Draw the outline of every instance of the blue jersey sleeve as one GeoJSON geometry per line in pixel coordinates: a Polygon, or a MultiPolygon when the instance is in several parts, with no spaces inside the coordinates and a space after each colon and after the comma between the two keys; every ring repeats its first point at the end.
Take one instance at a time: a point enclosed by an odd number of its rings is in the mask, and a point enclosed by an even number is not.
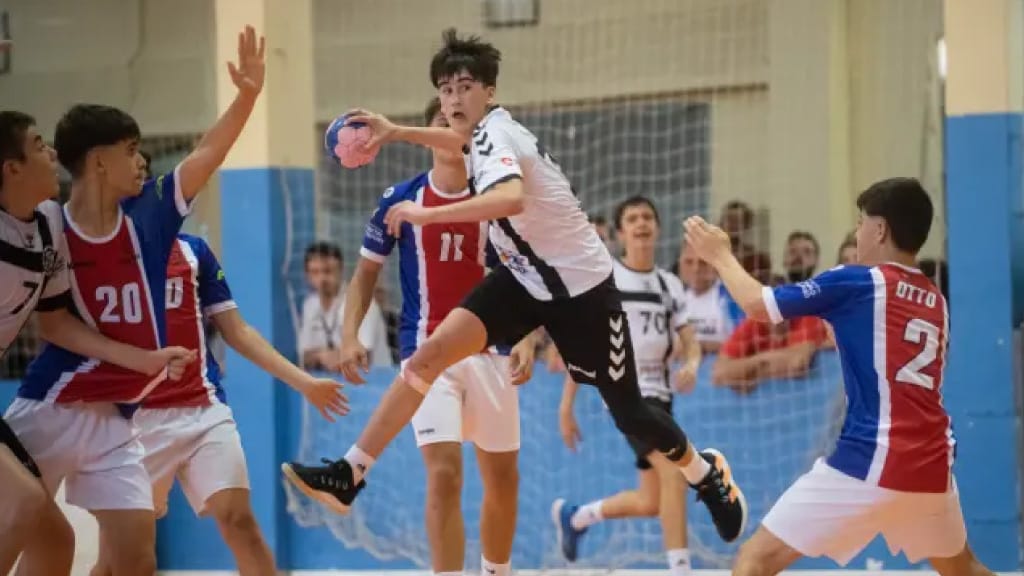
{"type": "Polygon", "coordinates": [[[784,285],[773,288],[764,287],[763,296],[768,315],[773,322],[778,323],[790,318],[805,316],[815,316],[827,319],[845,306],[860,300],[865,295],[873,295],[874,282],[869,268],[861,266],[842,266],[832,269],[804,282],[784,285]]]}
{"type": "Polygon", "coordinates": [[[225,273],[215,255],[207,243],[199,237],[181,235],[191,246],[198,261],[198,294],[201,308],[205,316],[211,316],[229,309],[233,309],[237,307],[234,301],[225,273]]]}
{"type": "Polygon", "coordinates": [[[389,187],[383,194],[378,205],[366,226],[360,252],[361,256],[379,263],[383,263],[393,250],[397,239],[388,233],[384,220],[388,210],[400,194],[402,185],[389,187]]]}
{"type": "Polygon", "coordinates": [[[171,172],[145,182],[140,194],[123,202],[121,207],[136,223],[138,228],[146,237],[147,243],[152,243],[161,254],[169,254],[185,219],[189,214],[191,206],[183,197],[178,181],[178,168],[171,172]]]}

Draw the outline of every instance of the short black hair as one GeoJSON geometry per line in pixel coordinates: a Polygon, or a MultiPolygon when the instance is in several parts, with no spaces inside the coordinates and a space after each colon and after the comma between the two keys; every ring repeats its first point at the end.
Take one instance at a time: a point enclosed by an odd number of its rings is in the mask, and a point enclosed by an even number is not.
{"type": "Polygon", "coordinates": [[[480,82],[485,86],[496,86],[501,58],[501,52],[491,44],[483,41],[479,36],[471,35],[460,39],[455,28],[449,28],[442,33],[443,45],[433,56],[430,66],[430,79],[433,86],[437,88],[441,80],[452,76],[464,70],[475,80],[480,82]]]}
{"type": "Polygon", "coordinates": [[[3,176],[2,165],[9,160],[25,161],[25,139],[27,130],[36,124],[35,118],[27,114],[15,111],[0,111],[0,188],[3,184],[3,176]]]}
{"type": "Polygon", "coordinates": [[[335,244],[323,241],[318,241],[308,246],[305,253],[304,265],[308,266],[309,262],[314,258],[321,257],[332,258],[336,259],[340,262],[344,262],[340,248],[335,244]]]}
{"type": "Polygon", "coordinates": [[[856,206],[866,215],[884,219],[890,231],[893,243],[898,249],[911,254],[916,254],[927,240],[933,217],[933,204],[927,192],[916,178],[898,177],[879,181],[869,187],[858,196],[856,206]]]}
{"type": "Polygon", "coordinates": [[[787,248],[790,243],[796,240],[806,240],[812,243],[814,247],[816,255],[820,255],[820,246],[816,238],[809,232],[800,230],[797,230],[790,233],[786,242],[787,248]]]}
{"type": "Polygon", "coordinates": [[[114,145],[125,140],[141,139],[141,132],[137,123],[131,115],[115,107],[90,104],[76,104],[65,113],[57,124],[54,141],[60,163],[74,176],[79,175],[88,152],[97,147],[114,145]]]}
{"type": "Polygon", "coordinates": [[[753,220],[754,216],[753,211],[747,203],[737,200],[732,200],[725,204],[722,210],[723,216],[727,212],[735,210],[741,211],[744,228],[750,228],[753,224],[753,220]]]}
{"type": "Polygon", "coordinates": [[[427,104],[424,110],[424,126],[429,126],[438,112],[440,111],[441,105],[439,97],[434,96],[427,104]]]}
{"type": "Polygon", "coordinates": [[[614,220],[617,230],[621,229],[622,219],[627,208],[637,206],[646,205],[652,210],[656,222],[660,224],[660,218],[656,207],[652,200],[645,196],[640,195],[636,195],[626,199],[617,205],[614,214],[614,220]]]}

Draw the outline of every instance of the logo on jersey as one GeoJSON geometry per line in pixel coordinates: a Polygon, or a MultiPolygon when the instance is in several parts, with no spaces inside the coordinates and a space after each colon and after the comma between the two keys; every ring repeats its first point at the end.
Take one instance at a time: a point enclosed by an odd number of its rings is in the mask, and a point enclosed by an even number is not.
{"type": "Polygon", "coordinates": [[[217,281],[221,281],[225,280],[226,274],[225,276],[225,272],[221,269],[222,270],[218,270],[216,278],[217,278],[217,281]]]}
{"type": "Polygon", "coordinates": [[[567,367],[570,372],[575,372],[583,376],[593,380],[596,379],[596,371],[588,371],[581,368],[571,363],[567,363],[567,367]]]}
{"type": "Polygon", "coordinates": [[[376,225],[372,221],[366,224],[365,235],[366,239],[375,243],[383,245],[385,236],[384,230],[376,225]]]}
{"type": "Polygon", "coordinates": [[[500,160],[502,164],[506,165],[507,166],[514,166],[515,163],[513,159],[509,157],[502,157],[500,160]]]}
{"type": "Polygon", "coordinates": [[[389,198],[393,195],[394,191],[394,187],[388,187],[384,192],[382,196],[385,199],[389,198]]]}
{"type": "Polygon", "coordinates": [[[157,178],[155,183],[155,187],[157,198],[162,200],[163,196],[163,182],[165,177],[166,176],[162,175],[157,178]]]}
{"type": "Polygon", "coordinates": [[[820,294],[821,292],[820,286],[813,280],[809,280],[798,283],[797,285],[801,290],[802,294],[805,299],[810,299],[820,294]]]}
{"type": "Polygon", "coordinates": [[[42,263],[43,271],[46,277],[52,277],[58,272],[64,268],[65,264],[64,260],[60,255],[53,247],[47,246],[42,250],[42,263]]]}

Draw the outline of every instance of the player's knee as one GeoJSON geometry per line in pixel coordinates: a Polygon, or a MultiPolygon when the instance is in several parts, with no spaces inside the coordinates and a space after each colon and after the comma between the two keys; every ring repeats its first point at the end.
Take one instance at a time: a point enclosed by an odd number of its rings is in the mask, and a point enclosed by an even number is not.
{"type": "Polygon", "coordinates": [[[111,563],[111,575],[116,576],[135,576],[155,574],[157,567],[155,552],[152,546],[141,547],[140,546],[118,548],[114,551],[111,563]]]}
{"type": "Polygon", "coordinates": [[[13,502],[10,511],[0,515],[3,523],[3,531],[9,533],[32,533],[41,526],[43,517],[49,505],[54,505],[42,485],[35,483],[22,491],[17,500],[13,502]]]}
{"type": "Polygon", "coordinates": [[[233,537],[261,538],[258,523],[250,506],[240,504],[236,504],[231,506],[227,506],[220,509],[215,513],[215,519],[222,532],[233,537]]]}
{"type": "Polygon", "coordinates": [[[444,369],[441,365],[441,358],[440,349],[437,343],[428,341],[421,345],[407,361],[401,372],[403,380],[407,384],[421,393],[426,394],[430,387],[444,369]]]}
{"type": "Polygon", "coordinates": [[[519,473],[517,460],[511,452],[510,455],[495,455],[485,466],[481,464],[480,469],[484,491],[484,496],[516,495],[518,491],[519,473]]]}
{"type": "Polygon", "coordinates": [[[774,543],[774,539],[758,538],[756,533],[752,538],[743,544],[738,551],[733,568],[733,576],[772,576],[780,572],[786,561],[783,557],[782,550],[778,550],[774,543]]]}
{"type": "Polygon", "coordinates": [[[461,463],[452,458],[438,458],[428,463],[427,471],[428,491],[432,500],[448,500],[462,493],[462,471],[461,463]]]}

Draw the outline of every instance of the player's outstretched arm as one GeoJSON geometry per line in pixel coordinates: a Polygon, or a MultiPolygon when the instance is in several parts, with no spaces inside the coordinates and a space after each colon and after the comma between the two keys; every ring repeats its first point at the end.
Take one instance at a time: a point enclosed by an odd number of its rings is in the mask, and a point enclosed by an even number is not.
{"type": "Polygon", "coordinates": [[[485,192],[464,201],[433,207],[424,207],[412,201],[398,202],[389,209],[384,219],[390,235],[396,236],[400,233],[401,225],[406,222],[416,225],[424,225],[437,223],[479,222],[504,218],[521,213],[525,207],[526,199],[521,179],[515,178],[500,183],[492,187],[485,192]]]}
{"type": "Polygon", "coordinates": [[[356,269],[347,289],[342,324],[342,340],[340,352],[341,373],[347,381],[357,384],[366,383],[362,373],[369,372],[369,353],[359,338],[359,331],[373,300],[374,292],[383,264],[362,256],[357,264],[356,269]]]}
{"type": "Polygon", "coordinates": [[[732,253],[730,240],[727,234],[718,227],[708,223],[698,216],[691,216],[684,221],[685,238],[688,245],[692,245],[700,258],[715,268],[730,294],[749,318],[761,321],[768,321],[769,317],[763,298],[763,285],[746,271],[732,253]]]}
{"type": "Polygon", "coordinates": [[[234,101],[202,138],[197,146],[181,164],[178,173],[179,184],[186,201],[195,197],[222,163],[240,135],[254,108],[258,96],[264,86],[265,70],[264,58],[265,40],[261,35],[258,39],[253,26],[247,26],[238,36],[238,63],[228,62],[228,70],[232,80],[238,91],[234,101]]]}
{"type": "Polygon", "coordinates": [[[393,141],[401,141],[439,150],[461,153],[469,141],[466,137],[449,128],[433,127],[420,127],[396,125],[384,116],[364,109],[354,109],[347,112],[349,117],[345,125],[360,124],[367,124],[371,130],[372,136],[363,146],[369,150],[393,141]]]}
{"type": "Polygon", "coordinates": [[[341,392],[342,384],[332,379],[316,378],[292,364],[243,319],[236,307],[213,315],[211,320],[229,346],[256,365],[301,394],[318,409],[323,417],[330,421],[334,421],[332,413],[344,417],[349,411],[348,398],[341,392]]]}
{"type": "Polygon", "coordinates": [[[154,375],[170,367],[169,375],[173,380],[178,378],[183,367],[195,359],[196,351],[191,351],[181,347],[169,347],[158,350],[146,350],[110,339],[87,326],[64,307],[54,310],[38,312],[40,334],[43,339],[62,348],[83,356],[96,359],[147,375],[154,375]]]}

